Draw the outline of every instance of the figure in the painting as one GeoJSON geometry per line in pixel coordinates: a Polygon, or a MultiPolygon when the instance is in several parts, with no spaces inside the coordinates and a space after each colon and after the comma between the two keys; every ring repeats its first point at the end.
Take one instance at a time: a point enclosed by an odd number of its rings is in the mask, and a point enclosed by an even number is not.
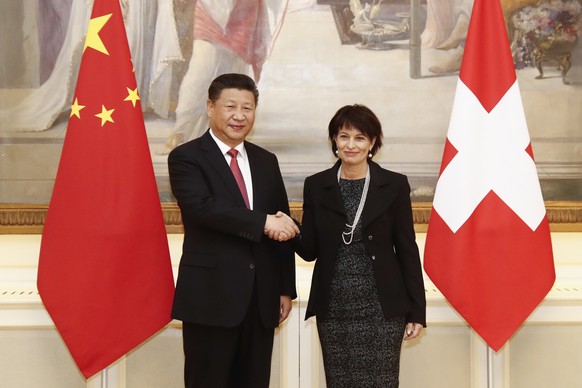
{"type": "MultiPolygon", "coordinates": [[[[146,0],[132,1],[122,0],[121,4],[124,11],[124,18],[143,109],[150,109],[162,117],[168,117],[170,84],[172,76],[172,63],[183,59],[178,44],[172,0],[158,0],[154,2],[146,0]],[[150,27],[156,25],[155,30],[150,27]]],[[[71,1],[70,10],[63,6],[61,12],[70,14],[65,36],[52,70],[44,83],[30,94],[16,106],[0,111],[0,128],[10,130],[42,131],[50,128],[61,114],[69,111],[88,24],[92,7],[93,0],[71,1]]]]}
{"type": "Polygon", "coordinates": [[[87,27],[91,9],[87,1],[73,1],[71,5],[69,21],[62,46],[50,74],[44,83],[36,89],[17,105],[8,109],[0,110],[0,129],[23,130],[44,130],[49,128],[61,113],[69,108],[73,91],[71,86],[76,78],[83,46],[83,40],[87,27]]]}
{"type": "Polygon", "coordinates": [[[263,65],[272,48],[275,39],[279,31],[287,5],[286,0],[267,0],[263,1],[249,0],[197,0],[194,5],[192,54],[187,72],[181,82],[176,111],[176,124],[164,147],[156,152],[165,155],[178,145],[199,136],[207,129],[208,123],[206,115],[206,87],[216,76],[226,73],[238,73],[249,74],[251,67],[255,82],[259,81],[263,65]]]}
{"type": "Polygon", "coordinates": [[[468,29],[473,4],[473,0],[428,0],[427,5],[427,20],[425,28],[421,36],[423,48],[434,48],[448,51],[448,58],[441,63],[429,67],[429,71],[436,74],[450,73],[459,71],[464,51],[464,45],[468,29]]]}
{"type": "Polygon", "coordinates": [[[45,82],[51,74],[64,41],[66,35],[72,0],[44,0],[37,3],[38,13],[37,18],[39,50],[39,76],[41,84],[45,82]]]}
{"type": "Polygon", "coordinates": [[[450,35],[453,29],[455,13],[454,2],[450,0],[427,0],[427,18],[424,31],[421,34],[422,48],[435,48],[446,40],[450,35]]]}
{"type": "Polygon", "coordinates": [[[154,2],[146,0],[122,0],[122,4],[127,4],[127,14],[126,28],[143,110],[150,111],[163,118],[168,118],[173,110],[171,103],[171,88],[173,76],[173,64],[184,60],[180,49],[175,19],[173,0],[158,0],[154,2]]]}

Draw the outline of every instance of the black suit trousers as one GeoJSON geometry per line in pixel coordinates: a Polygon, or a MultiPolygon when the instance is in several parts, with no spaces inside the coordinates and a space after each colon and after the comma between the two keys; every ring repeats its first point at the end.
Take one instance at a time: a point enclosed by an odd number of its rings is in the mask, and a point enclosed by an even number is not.
{"type": "Polygon", "coordinates": [[[183,342],[185,357],[185,388],[268,388],[269,384],[274,332],[273,328],[266,329],[261,321],[258,309],[256,286],[255,286],[249,307],[243,321],[237,326],[229,328],[202,325],[187,322],[183,322],[183,342]]]}

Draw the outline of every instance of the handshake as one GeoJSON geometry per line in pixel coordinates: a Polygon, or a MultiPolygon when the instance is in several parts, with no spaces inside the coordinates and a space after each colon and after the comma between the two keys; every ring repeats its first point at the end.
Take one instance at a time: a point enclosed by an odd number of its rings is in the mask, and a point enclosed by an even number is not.
{"type": "Polygon", "coordinates": [[[268,213],[264,229],[265,234],[270,238],[281,242],[286,241],[295,237],[299,233],[299,229],[291,217],[284,213],[279,210],[275,215],[269,214],[268,213]]]}

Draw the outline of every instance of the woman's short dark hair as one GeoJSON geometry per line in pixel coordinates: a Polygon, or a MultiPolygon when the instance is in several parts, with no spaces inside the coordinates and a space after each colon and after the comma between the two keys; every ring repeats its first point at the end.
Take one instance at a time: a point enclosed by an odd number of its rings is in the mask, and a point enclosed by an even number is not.
{"type": "Polygon", "coordinates": [[[227,74],[223,74],[215,78],[210,85],[208,91],[208,99],[215,102],[219,99],[221,94],[224,89],[231,89],[246,90],[252,92],[254,96],[255,104],[256,106],[258,103],[259,92],[253,79],[246,75],[235,73],[229,73],[227,74]]]}
{"type": "Polygon", "coordinates": [[[375,142],[371,150],[371,154],[375,155],[382,145],[382,129],[380,121],[374,113],[366,106],[359,104],[347,105],[339,109],[330,121],[328,128],[332,151],[334,155],[337,150],[337,146],[335,141],[335,137],[342,128],[353,129],[358,129],[371,140],[376,138],[375,142]]]}

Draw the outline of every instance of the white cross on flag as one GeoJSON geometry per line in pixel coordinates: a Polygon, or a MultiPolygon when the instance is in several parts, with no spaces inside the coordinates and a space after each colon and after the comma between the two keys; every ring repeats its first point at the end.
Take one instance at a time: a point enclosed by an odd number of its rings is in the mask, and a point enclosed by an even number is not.
{"type": "Polygon", "coordinates": [[[550,233],[507,34],[499,0],[475,0],[447,136],[439,179],[437,183],[427,235],[424,258],[424,268],[429,277],[451,304],[492,349],[498,351],[521,325],[551,289],[555,279],[550,233]]]}

